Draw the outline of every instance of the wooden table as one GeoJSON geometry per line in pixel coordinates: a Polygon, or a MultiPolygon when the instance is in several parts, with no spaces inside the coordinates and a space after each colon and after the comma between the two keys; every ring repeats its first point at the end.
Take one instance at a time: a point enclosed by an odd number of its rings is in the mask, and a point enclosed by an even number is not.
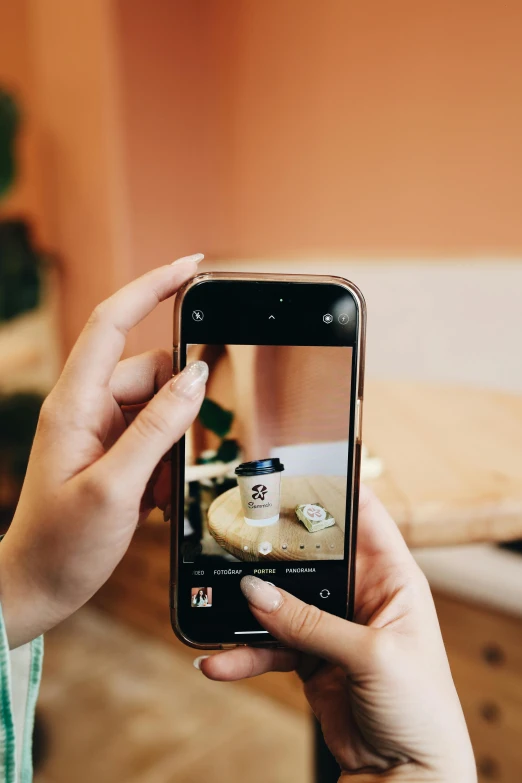
{"type": "Polygon", "coordinates": [[[346,479],[340,476],[308,476],[296,477],[283,475],[281,486],[281,511],[278,523],[265,527],[252,527],[245,522],[238,487],[231,489],[216,498],[209,509],[208,516],[209,531],[220,546],[240,560],[256,561],[260,559],[273,560],[323,560],[342,559],[344,554],[344,543],[346,479]],[[336,521],[335,525],[311,534],[297,518],[295,512],[296,505],[304,503],[319,503],[329,511],[336,521]]]}
{"type": "Polygon", "coordinates": [[[438,546],[481,541],[502,541],[522,538],[522,397],[493,391],[398,382],[373,382],[367,383],[364,403],[363,440],[371,452],[383,459],[384,472],[378,479],[368,481],[396,520],[410,546],[438,546]]]}

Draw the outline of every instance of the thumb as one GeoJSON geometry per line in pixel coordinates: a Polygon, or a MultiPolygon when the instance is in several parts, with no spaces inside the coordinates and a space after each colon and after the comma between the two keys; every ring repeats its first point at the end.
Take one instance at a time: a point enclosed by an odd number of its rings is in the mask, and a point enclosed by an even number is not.
{"type": "Polygon", "coordinates": [[[317,656],[341,667],[354,676],[367,669],[369,645],[373,644],[375,631],[322,611],[316,606],[307,604],[288,593],[257,577],[248,575],[241,580],[240,587],[248,602],[252,613],[263,627],[286,646],[317,656]]]}
{"type": "Polygon", "coordinates": [[[181,438],[196,416],[200,408],[208,375],[208,366],[202,360],[187,365],[181,373],[162,387],[97,465],[107,479],[111,477],[117,480],[124,477],[128,486],[144,488],[152,473],[166,452],[181,438]]]}

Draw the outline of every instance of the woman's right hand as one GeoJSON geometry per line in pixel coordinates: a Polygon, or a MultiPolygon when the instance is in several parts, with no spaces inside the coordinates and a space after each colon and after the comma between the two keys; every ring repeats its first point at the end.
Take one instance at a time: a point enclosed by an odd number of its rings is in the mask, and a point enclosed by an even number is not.
{"type": "Polygon", "coordinates": [[[106,581],[127,550],[136,526],[157,505],[164,507],[170,500],[170,464],[163,459],[197,416],[204,396],[208,369],[204,362],[192,362],[177,376],[172,378],[172,359],[167,351],[158,350],[120,361],[128,332],[160,303],[173,295],[196,271],[201,253],[152,270],[129,284],[98,305],[75,344],[57,384],[44,402],[18,507],[10,527],[0,547],[0,599],[10,647],[22,645],[56,625],[85,603],[106,581]]]}
{"type": "Polygon", "coordinates": [[[240,586],[256,619],[289,649],[236,648],[198,661],[203,673],[212,680],[238,680],[267,672],[297,669],[305,683],[305,694],[321,725],[326,741],[341,767],[341,777],[357,775],[357,781],[430,781],[438,783],[476,783],[476,769],[469,736],[447,659],[429,586],[392,519],[377,499],[362,486],[360,504],[355,623],[330,615],[253,576],[244,577],[240,586]]]}

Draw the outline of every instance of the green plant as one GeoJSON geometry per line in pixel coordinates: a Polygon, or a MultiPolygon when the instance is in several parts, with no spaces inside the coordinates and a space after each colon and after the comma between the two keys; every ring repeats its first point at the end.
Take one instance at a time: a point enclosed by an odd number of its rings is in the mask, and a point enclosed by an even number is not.
{"type": "Polygon", "coordinates": [[[39,270],[41,258],[32,243],[29,226],[23,220],[0,220],[0,321],[6,321],[22,313],[33,309],[39,305],[41,287],[39,270]]]}
{"type": "MultiPolygon", "coordinates": [[[[0,527],[3,531],[8,526],[17,503],[19,494],[25,474],[42,401],[41,395],[29,393],[19,393],[0,397],[0,527]]],[[[0,321],[7,321],[37,306],[40,298],[40,270],[42,263],[42,256],[33,243],[30,227],[22,218],[0,217],[0,321]]],[[[20,122],[20,115],[14,96],[0,88],[0,199],[6,196],[16,181],[16,140],[20,122]]]]}
{"type": "Polygon", "coordinates": [[[35,432],[42,400],[41,395],[30,393],[18,393],[13,395],[0,396],[0,533],[4,533],[11,521],[16,507],[24,478],[35,432]]]}
{"type": "Polygon", "coordinates": [[[234,418],[234,414],[209,398],[205,398],[201,407],[199,415],[199,419],[203,427],[216,435],[220,439],[220,443],[215,455],[208,459],[204,462],[230,462],[237,459],[240,449],[237,441],[226,437],[230,432],[234,418]]]}
{"type": "Polygon", "coordinates": [[[202,404],[198,418],[202,426],[219,438],[218,449],[205,451],[197,460],[197,464],[216,464],[218,475],[201,480],[194,480],[189,485],[189,496],[186,501],[186,514],[193,529],[195,538],[199,541],[202,535],[202,522],[206,517],[207,511],[212,501],[219,495],[236,486],[236,481],[232,474],[223,475],[217,463],[231,463],[239,457],[240,449],[238,442],[232,438],[228,438],[234,419],[234,413],[224,408],[206,396],[202,404]]]}
{"type": "Polygon", "coordinates": [[[15,141],[20,122],[19,112],[15,101],[12,95],[0,88],[0,199],[7,193],[14,181],[15,175],[15,141]]]}
{"type": "Polygon", "coordinates": [[[42,402],[41,396],[34,393],[21,392],[0,397],[0,465],[3,471],[6,466],[12,477],[21,485],[26,471],[27,465],[42,402]]]}

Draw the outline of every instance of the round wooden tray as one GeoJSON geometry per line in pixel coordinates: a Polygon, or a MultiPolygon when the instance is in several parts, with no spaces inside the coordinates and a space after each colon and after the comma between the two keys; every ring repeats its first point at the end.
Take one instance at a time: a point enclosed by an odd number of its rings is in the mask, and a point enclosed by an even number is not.
{"type": "Polygon", "coordinates": [[[209,508],[208,517],[209,531],[220,546],[240,560],[256,561],[269,560],[341,560],[344,554],[344,539],[346,479],[342,477],[312,475],[303,477],[282,477],[281,494],[281,512],[279,522],[267,527],[251,527],[245,523],[238,488],[234,488],[219,496],[209,508]],[[320,503],[330,512],[336,521],[335,525],[311,534],[297,518],[295,512],[296,506],[304,503],[320,503]]]}

